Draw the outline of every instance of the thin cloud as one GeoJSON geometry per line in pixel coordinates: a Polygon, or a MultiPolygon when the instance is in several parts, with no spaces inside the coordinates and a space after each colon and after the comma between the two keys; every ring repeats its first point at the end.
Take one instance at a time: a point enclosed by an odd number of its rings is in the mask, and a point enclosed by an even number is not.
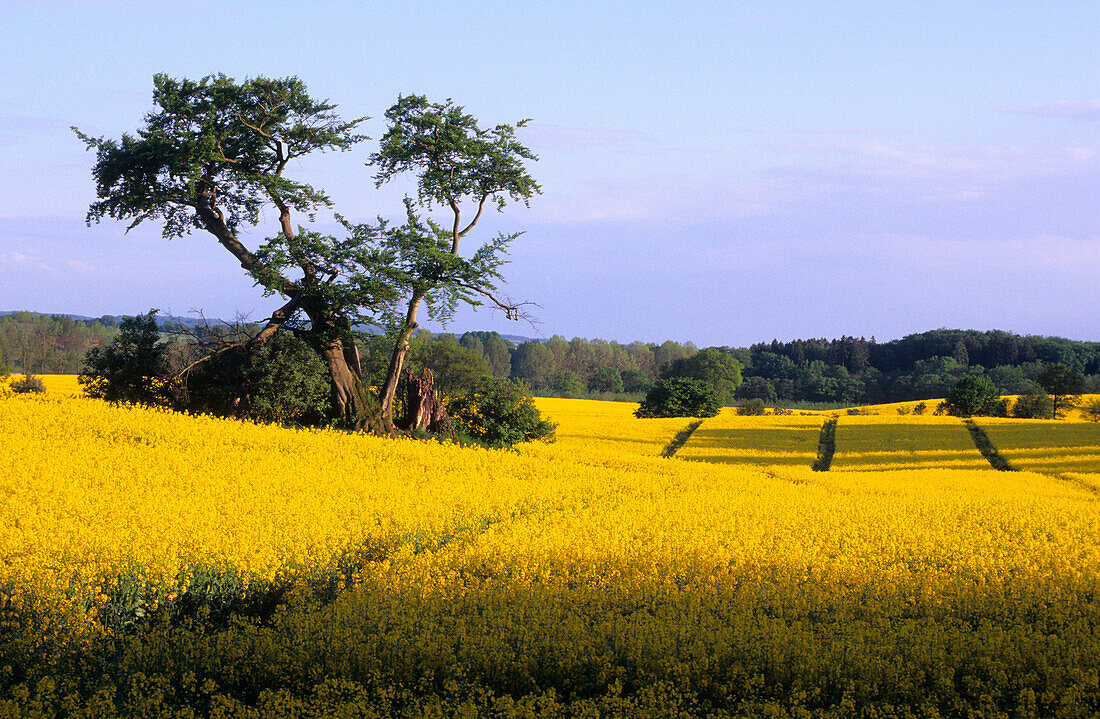
{"type": "Polygon", "coordinates": [[[531,123],[522,131],[525,142],[540,151],[583,152],[601,148],[630,151],[639,151],[652,145],[653,141],[643,133],[629,130],[572,127],[540,123],[531,123]]]}
{"type": "Polygon", "coordinates": [[[1100,98],[1081,101],[1064,101],[1022,104],[1000,108],[1002,111],[1017,114],[1023,114],[1041,117],[1058,118],[1094,122],[1100,122],[1100,98]]]}

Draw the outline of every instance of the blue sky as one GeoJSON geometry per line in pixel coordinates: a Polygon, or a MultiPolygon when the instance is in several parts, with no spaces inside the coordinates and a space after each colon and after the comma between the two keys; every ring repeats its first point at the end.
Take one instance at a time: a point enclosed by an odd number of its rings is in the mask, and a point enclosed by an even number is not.
{"type": "MultiPolygon", "coordinates": [[[[0,308],[93,315],[200,309],[209,317],[262,319],[271,308],[228,254],[205,234],[167,242],[153,225],[129,233],[113,221],[86,228],[82,218],[94,195],[90,155],[68,128],[115,137],[138,127],[150,104],[153,73],[196,78],[219,71],[235,77],[296,75],[349,116],[370,115],[367,134],[381,136],[384,112],[402,92],[452,98],[488,124],[533,118],[521,136],[541,157],[531,168],[544,194],[487,221],[483,234],[522,229],[505,272],[511,297],[537,302],[538,325],[514,324],[489,311],[461,312],[449,330],[495,329],[506,333],[743,346],[759,340],[848,334],[884,340],[937,327],[991,328],[1100,341],[1100,2],[953,2],[209,2],[101,0],[7,1],[0,13],[0,149],[0,308]]],[[[326,188],[343,214],[358,219],[400,215],[401,184],[376,191],[364,162],[374,146],[369,141],[354,152],[306,160],[292,170],[326,188]]]]}

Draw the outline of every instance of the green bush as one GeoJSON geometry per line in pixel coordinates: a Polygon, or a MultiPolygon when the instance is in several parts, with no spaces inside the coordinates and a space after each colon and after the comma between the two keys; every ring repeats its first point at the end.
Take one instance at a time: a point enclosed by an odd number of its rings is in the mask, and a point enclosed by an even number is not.
{"type": "Polygon", "coordinates": [[[284,331],[278,333],[263,346],[244,375],[251,399],[248,415],[253,419],[262,422],[316,424],[328,414],[332,387],[330,375],[324,363],[308,344],[291,333],[284,331]]]}
{"type": "Polygon", "coordinates": [[[986,416],[995,416],[999,414],[1005,414],[998,390],[990,378],[984,375],[972,374],[964,377],[957,382],[946,402],[947,406],[947,412],[953,416],[968,417],[975,415],[986,416]]]}
{"type": "Polygon", "coordinates": [[[704,381],[683,377],[674,377],[658,381],[648,393],[634,414],[640,418],[675,417],[711,417],[718,414],[721,404],[718,393],[712,385],[704,381]]]}
{"type": "Polygon", "coordinates": [[[1037,419],[1050,418],[1053,411],[1053,403],[1050,397],[1044,392],[1035,392],[1018,397],[1012,409],[1012,416],[1017,418],[1030,419],[1037,419]]]}
{"type": "Polygon", "coordinates": [[[9,387],[13,392],[22,394],[27,393],[44,393],[46,388],[39,377],[32,375],[26,375],[20,379],[12,382],[9,387]]]}
{"type": "Polygon", "coordinates": [[[168,344],[160,341],[160,334],[156,320],[157,310],[153,309],[147,314],[124,318],[119,326],[120,331],[107,347],[93,347],[85,354],[83,370],[77,379],[88,396],[115,402],[130,402],[151,405],[169,405],[168,381],[168,344]]]}
{"type": "Polygon", "coordinates": [[[766,406],[764,400],[760,398],[754,398],[746,401],[741,405],[737,407],[736,411],[738,415],[747,416],[760,416],[766,414],[766,406]]]}
{"type": "Polygon", "coordinates": [[[495,448],[506,448],[525,441],[538,440],[553,441],[556,425],[542,419],[526,385],[505,379],[488,376],[483,378],[476,391],[452,401],[448,408],[451,417],[470,437],[487,446],[495,448]]]}

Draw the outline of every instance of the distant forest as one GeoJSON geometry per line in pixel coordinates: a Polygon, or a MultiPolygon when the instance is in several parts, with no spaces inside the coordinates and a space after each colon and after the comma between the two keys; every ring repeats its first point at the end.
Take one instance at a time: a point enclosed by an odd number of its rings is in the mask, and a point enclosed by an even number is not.
{"type": "MultiPolygon", "coordinates": [[[[772,405],[787,406],[808,403],[842,405],[943,398],[960,378],[973,372],[988,375],[1003,394],[1023,394],[1036,388],[1035,380],[1045,363],[1063,363],[1085,376],[1085,393],[1100,393],[1100,343],[1075,341],[1056,337],[1022,336],[1007,332],[939,329],[881,343],[872,338],[811,339],[753,344],[750,348],[710,347],[738,361],[741,377],[730,399],[735,402],[759,398],[772,405]]],[[[657,379],[677,375],[701,349],[688,342],[632,343],[554,336],[547,340],[511,341],[494,332],[433,333],[422,330],[412,339],[411,367],[430,366],[456,383],[462,375],[481,372],[525,381],[537,395],[637,400],[657,379]]],[[[0,316],[0,360],[12,372],[30,374],[77,374],[89,347],[108,345],[117,332],[118,318],[77,319],[67,316],[17,312],[0,316]]],[[[388,356],[387,344],[364,334],[360,343],[363,373],[372,377],[384,371],[388,356]]],[[[204,331],[191,320],[170,320],[161,325],[166,337],[188,338],[204,331]]]]}

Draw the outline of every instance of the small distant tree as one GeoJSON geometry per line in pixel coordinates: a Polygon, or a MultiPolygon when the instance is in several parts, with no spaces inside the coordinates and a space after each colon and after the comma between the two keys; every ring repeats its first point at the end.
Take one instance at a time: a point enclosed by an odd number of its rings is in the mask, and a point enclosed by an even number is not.
{"type": "Polygon", "coordinates": [[[947,401],[947,410],[949,414],[962,417],[969,417],[973,415],[987,415],[998,414],[1000,397],[997,389],[990,378],[984,375],[972,374],[961,378],[952,390],[947,401]]]}
{"type": "Polygon", "coordinates": [[[505,379],[487,376],[475,391],[450,403],[448,410],[451,417],[473,438],[493,448],[506,448],[522,442],[535,440],[554,441],[555,425],[542,418],[525,385],[505,379]]]}
{"type": "Polygon", "coordinates": [[[1064,410],[1072,408],[1079,400],[1078,396],[1082,389],[1085,380],[1082,375],[1066,365],[1061,363],[1055,363],[1044,368],[1037,378],[1038,383],[1043,387],[1050,396],[1052,404],[1050,419],[1057,419],[1064,410]]]}
{"type": "Polygon", "coordinates": [[[1012,408],[1012,417],[1024,419],[1041,419],[1050,417],[1053,410],[1053,403],[1050,397],[1044,392],[1038,390],[1019,396],[1012,408]]]}
{"type": "Polygon", "coordinates": [[[531,340],[519,344],[512,358],[512,375],[526,382],[531,386],[537,388],[543,388],[549,383],[554,367],[554,356],[541,341],[531,340]]]}
{"type": "Polygon", "coordinates": [[[92,347],[85,355],[84,368],[78,379],[88,397],[103,399],[113,402],[129,402],[159,406],[169,405],[168,378],[170,373],[168,361],[168,343],[161,341],[156,319],[157,309],[151,309],[149,313],[124,318],[119,326],[119,332],[107,347],[92,347]]]}
{"type": "Polygon", "coordinates": [[[718,414],[721,407],[721,400],[715,388],[705,381],[682,377],[674,377],[658,381],[648,393],[635,412],[635,416],[642,418],[673,417],[712,417],[718,414]]]}
{"type": "Polygon", "coordinates": [[[766,414],[766,406],[764,400],[760,398],[753,398],[746,401],[737,408],[737,414],[744,416],[761,416],[766,414]]]}
{"type": "Polygon", "coordinates": [[[1093,399],[1086,404],[1083,410],[1087,419],[1094,422],[1100,422],[1100,399],[1093,399]]]}
{"type": "Polygon", "coordinates": [[[591,390],[597,392],[611,392],[618,393],[623,391],[624,387],[621,373],[617,370],[608,366],[600,366],[593,377],[589,384],[591,390]]]}

